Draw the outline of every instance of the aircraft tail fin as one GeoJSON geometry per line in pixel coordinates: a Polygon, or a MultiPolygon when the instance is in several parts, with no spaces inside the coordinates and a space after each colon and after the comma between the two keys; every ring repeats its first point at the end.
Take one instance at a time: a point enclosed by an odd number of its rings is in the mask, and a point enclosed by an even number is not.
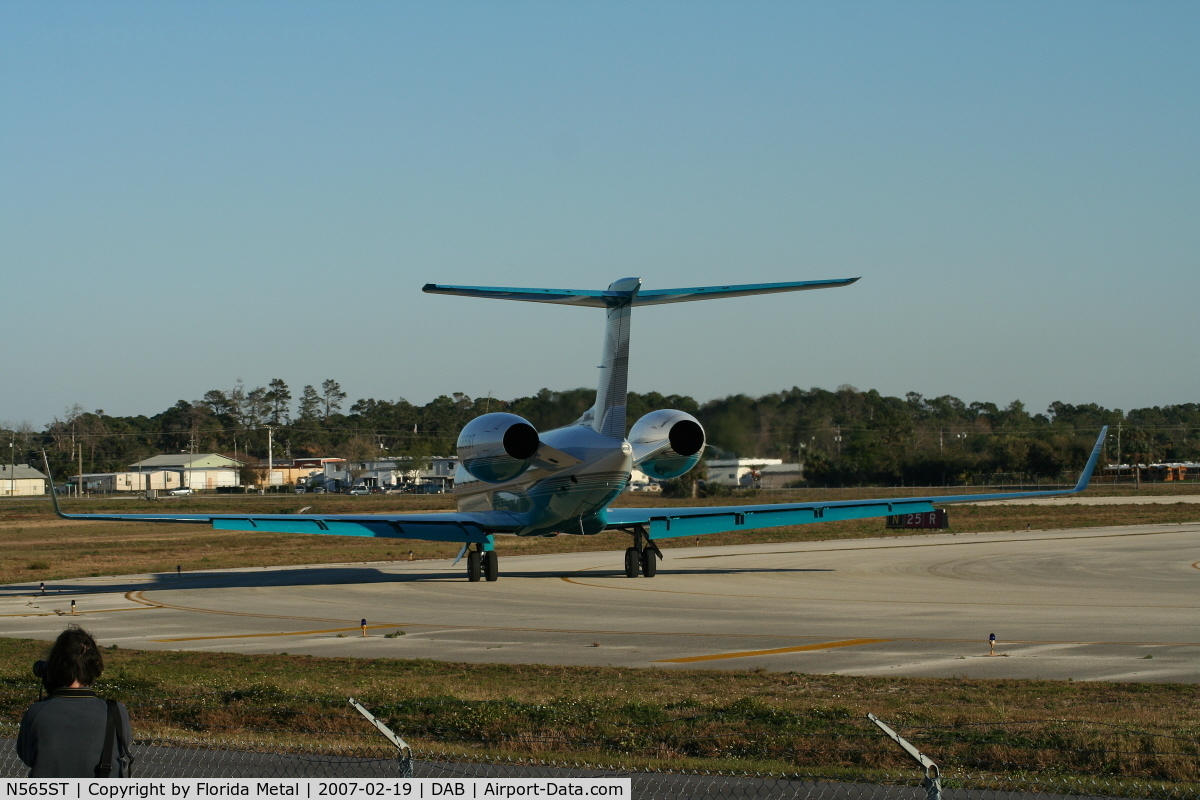
{"type": "Polygon", "coordinates": [[[699,287],[642,291],[640,278],[624,278],[613,283],[604,291],[470,286],[425,284],[423,292],[496,299],[503,299],[605,308],[607,317],[601,371],[595,405],[576,422],[588,425],[598,432],[619,439],[625,437],[627,380],[630,332],[630,313],[633,306],[650,305],[848,286],[859,278],[699,287]]]}
{"type": "Polygon", "coordinates": [[[596,400],[592,409],[584,415],[579,422],[588,423],[598,432],[616,439],[624,439],[626,431],[626,404],[629,355],[631,311],[640,290],[641,282],[639,278],[624,278],[610,285],[606,294],[621,298],[607,308],[605,335],[596,400]]]}

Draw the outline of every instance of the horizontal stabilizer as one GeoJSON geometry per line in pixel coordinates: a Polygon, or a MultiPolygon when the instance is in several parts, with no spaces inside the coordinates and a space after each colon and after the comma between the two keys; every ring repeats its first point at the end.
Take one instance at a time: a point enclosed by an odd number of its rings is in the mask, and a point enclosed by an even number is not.
{"type": "Polygon", "coordinates": [[[600,307],[606,307],[604,300],[605,291],[542,289],[528,289],[497,287],[439,285],[430,283],[423,287],[423,292],[496,299],[503,299],[600,307]]]}
{"type": "MultiPolygon", "coordinates": [[[[623,305],[639,306],[805,290],[842,287],[854,283],[858,278],[716,286],[655,290],[642,290],[636,278],[628,283],[630,290],[578,290],[468,286],[425,284],[423,292],[476,297],[574,305],[604,308],[623,305]]],[[[615,283],[625,285],[629,279],[615,283]]]]}
{"type": "Polygon", "coordinates": [[[755,295],[783,292],[841,287],[850,285],[860,279],[856,278],[774,283],[718,286],[657,290],[641,290],[632,303],[636,306],[755,295]]]}

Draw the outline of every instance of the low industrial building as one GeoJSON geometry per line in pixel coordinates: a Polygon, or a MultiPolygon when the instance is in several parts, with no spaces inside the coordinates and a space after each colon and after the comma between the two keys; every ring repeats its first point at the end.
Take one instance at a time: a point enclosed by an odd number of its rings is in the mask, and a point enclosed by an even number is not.
{"type": "Polygon", "coordinates": [[[0,496],[36,496],[45,495],[47,491],[47,476],[38,470],[26,465],[2,464],[0,468],[0,496]]]}
{"type": "Polygon", "coordinates": [[[1100,477],[1108,477],[1114,482],[1153,482],[1196,481],[1200,475],[1200,462],[1159,462],[1148,464],[1109,464],[1099,469],[1100,477]]]}
{"type": "Polygon", "coordinates": [[[210,490],[241,485],[239,470],[244,466],[244,462],[217,453],[201,454],[181,453],[155,456],[130,465],[131,469],[141,472],[151,472],[161,470],[174,471],[181,475],[181,486],[198,490],[210,490]]]}
{"type": "Polygon", "coordinates": [[[73,476],[69,479],[74,486],[82,486],[84,492],[108,493],[117,492],[139,492],[149,490],[167,490],[177,488],[181,485],[181,473],[169,470],[156,470],[144,472],[96,473],[73,476]]]}
{"type": "Polygon", "coordinates": [[[781,463],[772,465],[766,465],[759,470],[759,487],[765,489],[782,489],[803,480],[803,468],[801,463],[781,463]]]}
{"type": "Polygon", "coordinates": [[[745,488],[758,488],[760,478],[760,471],[766,467],[783,465],[782,459],[771,459],[740,458],[732,459],[711,460],[707,462],[707,475],[706,482],[723,485],[745,488]]]}
{"type": "Polygon", "coordinates": [[[346,460],[341,458],[311,457],[307,458],[297,458],[281,465],[276,465],[276,469],[281,470],[283,482],[279,485],[312,486],[319,485],[326,481],[345,480],[349,478],[345,473],[346,460]]]}
{"type": "Polygon", "coordinates": [[[383,459],[353,463],[350,467],[350,471],[356,474],[355,482],[368,486],[384,486],[401,485],[436,486],[446,492],[452,487],[459,462],[456,456],[435,456],[417,460],[426,462],[421,469],[405,469],[405,459],[383,459]]]}

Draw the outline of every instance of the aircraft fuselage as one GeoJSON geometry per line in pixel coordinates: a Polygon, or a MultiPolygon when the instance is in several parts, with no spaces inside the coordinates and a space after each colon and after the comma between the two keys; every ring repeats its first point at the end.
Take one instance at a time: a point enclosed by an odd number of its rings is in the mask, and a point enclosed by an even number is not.
{"type": "Polygon", "coordinates": [[[625,439],[618,440],[596,431],[588,425],[575,424],[538,434],[542,442],[581,461],[562,470],[550,470],[535,466],[513,479],[502,483],[489,483],[476,479],[464,469],[457,470],[454,488],[458,510],[505,520],[505,526],[517,535],[534,536],[558,533],[588,535],[600,532],[606,526],[605,509],[627,486],[633,461],[632,447],[625,439]]]}

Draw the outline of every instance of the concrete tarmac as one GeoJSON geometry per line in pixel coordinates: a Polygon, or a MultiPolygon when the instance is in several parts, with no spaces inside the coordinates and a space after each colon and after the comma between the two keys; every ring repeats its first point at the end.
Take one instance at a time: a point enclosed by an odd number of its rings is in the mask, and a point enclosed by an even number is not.
{"type": "Polygon", "coordinates": [[[468,583],[463,562],[453,568],[448,560],[262,568],[78,579],[53,583],[44,597],[30,584],[0,587],[0,636],[52,639],[70,621],[80,622],[106,644],[137,648],[364,657],[428,658],[448,661],[768,670],[862,675],[949,676],[1200,683],[1200,523],[1048,531],[918,535],[898,538],[667,549],[656,578],[625,578],[622,551],[502,557],[499,582],[468,583]],[[998,636],[994,657],[988,653],[988,633],[998,636]],[[360,618],[367,618],[369,638],[361,637],[360,618]]]}

